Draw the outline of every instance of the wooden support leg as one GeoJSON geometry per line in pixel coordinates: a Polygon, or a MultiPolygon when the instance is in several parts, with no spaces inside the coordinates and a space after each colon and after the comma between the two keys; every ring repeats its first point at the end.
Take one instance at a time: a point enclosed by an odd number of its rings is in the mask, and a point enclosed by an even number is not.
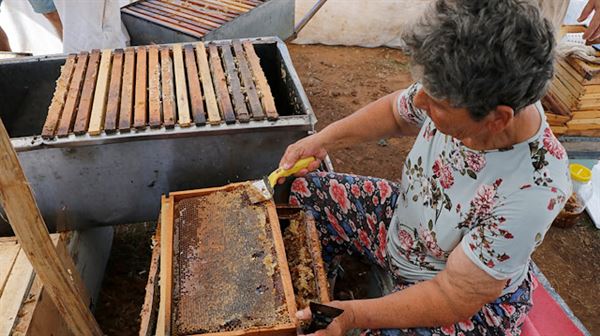
{"type": "Polygon", "coordinates": [[[73,279],[80,276],[73,270],[69,271],[57,253],[36,203],[26,178],[2,121],[0,119],[0,172],[0,204],[4,209],[22,249],[26,254],[36,273],[44,284],[50,297],[65,320],[73,334],[80,335],[99,335],[103,334],[89,309],[84,302],[73,279]]]}

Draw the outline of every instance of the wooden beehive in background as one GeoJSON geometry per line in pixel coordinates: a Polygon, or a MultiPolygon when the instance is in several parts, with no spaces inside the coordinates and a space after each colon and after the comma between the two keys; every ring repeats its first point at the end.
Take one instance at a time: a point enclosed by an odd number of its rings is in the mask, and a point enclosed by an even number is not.
{"type": "Polygon", "coordinates": [[[119,132],[128,132],[134,129],[183,127],[239,123],[246,123],[252,120],[277,120],[278,115],[272,93],[253,46],[250,42],[234,41],[226,44],[177,44],[165,46],[148,46],[134,48],[85,52],[75,55],[69,55],[60,75],[42,132],[43,138],[66,137],[72,134],[94,136],[119,132]]]}
{"type": "MultiPolygon", "coordinates": [[[[590,136],[600,136],[600,65],[585,61],[572,56],[558,58],[555,64],[555,74],[548,92],[542,101],[547,110],[547,119],[553,131],[557,135],[590,136]]],[[[564,32],[576,33],[583,32],[584,26],[569,26],[562,28],[564,32]]]]}

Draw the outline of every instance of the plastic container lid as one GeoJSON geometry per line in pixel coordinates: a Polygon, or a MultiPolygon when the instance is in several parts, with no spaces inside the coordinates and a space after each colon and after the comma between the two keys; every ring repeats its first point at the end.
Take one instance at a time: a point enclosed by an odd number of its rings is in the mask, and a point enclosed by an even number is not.
{"type": "Polygon", "coordinates": [[[569,165],[570,174],[572,179],[578,182],[582,183],[586,183],[590,181],[592,176],[592,173],[590,169],[580,164],[575,163],[569,165]]]}

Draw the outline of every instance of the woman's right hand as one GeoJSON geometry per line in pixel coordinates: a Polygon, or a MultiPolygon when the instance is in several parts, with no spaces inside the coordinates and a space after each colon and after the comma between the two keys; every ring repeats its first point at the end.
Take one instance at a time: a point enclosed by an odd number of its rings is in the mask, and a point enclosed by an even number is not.
{"type": "MultiPolygon", "coordinates": [[[[293,175],[295,176],[304,176],[309,172],[318,169],[321,164],[322,160],[324,160],[327,155],[326,151],[319,133],[315,133],[288,146],[279,164],[279,167],[286,169],[290,168],[299,160],[306,157],[313,156],[317,159],[306,168],[293,175]]],[[[283,183],[285,179],[281,178],[278,183],[283,183]]]]}

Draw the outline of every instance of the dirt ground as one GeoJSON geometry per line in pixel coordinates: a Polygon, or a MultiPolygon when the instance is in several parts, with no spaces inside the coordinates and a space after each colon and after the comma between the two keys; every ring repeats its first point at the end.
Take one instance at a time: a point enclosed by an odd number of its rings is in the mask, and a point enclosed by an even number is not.
{"type": "MultiPolygon", "coordinates": [[[[360,107],[386,94],[405,87],[411,82],[406,56],[401,51],[385,48],[368,49],[364,48],[289,45],[294,64],[318,119],[317,129],[321,129],[332,122],[350,114],[360,107]]],[[[588,220],[571,229],[551,228],[542,244],[534,254],[535,261],[554,287],[578,317],[593,335],[600,335],[600,320],[597,315],[600,311],[600,282],[596,273],[600,272],[600,233],[588,220]]],[[[150,256],[149,243],[152,227],[147,225],[118,229],[96,314],[103,329],[108,335],[136,335],[139,322],[138,313],[143,301],[144,288],[150,256]]],[[[375,176],[396,180],[400,180],[402,163],[413,142],[412,138],[385,139],[329,153],[336,171],[375,176]]]]}

